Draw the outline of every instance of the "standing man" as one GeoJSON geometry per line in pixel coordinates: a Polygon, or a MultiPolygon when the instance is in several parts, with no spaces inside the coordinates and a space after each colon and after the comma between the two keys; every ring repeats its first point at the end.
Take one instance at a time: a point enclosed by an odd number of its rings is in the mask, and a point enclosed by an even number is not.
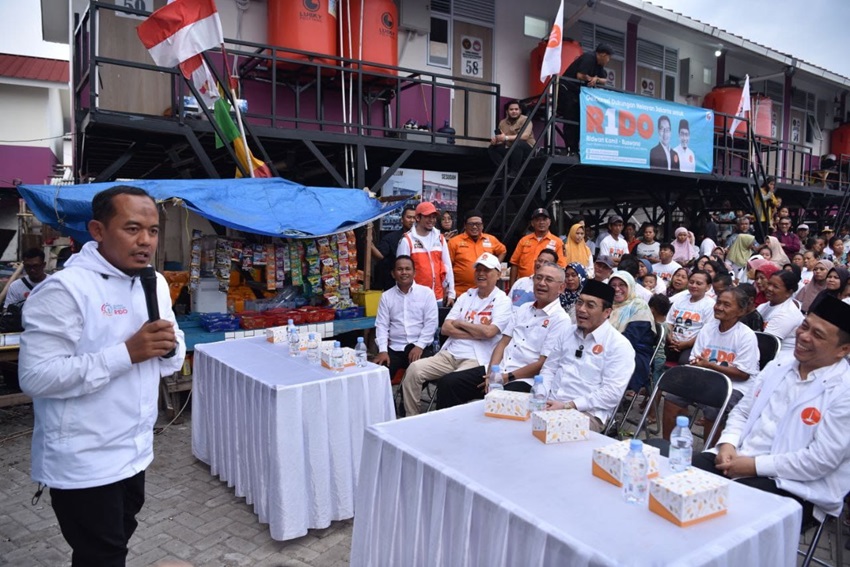
{"type": "MultiPolygon", "coordinates": [[[[736,219],[736,232],[729,236],[726,242],[727,251],[737,239],[740,234],[750,234],[750,220],[745,214],[736,219]]],[[[754,241],[753,246],[757,246],[757,242],[754,241]]]]}
{"type": "Polygon", "coordinates": [[[430,288],[414,283],[414,261],[408,256],[398,256],[395,261],[395,266],[392,273],[396,285],[381,295],[377,312],[375,341],[379,352],[373,363],[388,366],[391,379],[399,369],[406,369],[410,364],[431,353],[429,348],[436,333],[438,321],[438,311],[434,295],[430,288]]]}
{"type": "Polygon", "coordinates": [[[175,323],[167,283],[160,273],[156,278],[156,299],[162,319],[148,323],[145,293],[138,280],[139,272],[153,261],[159,234],[159,214],[153,199],[143,190],[128,186],[117,186],[94,195],[88,229],[94,241],[86,243],[79,254],[70,257],[63,270],[48,279],[32,293],[24,308],[25,331],[21,338],[20,375],[22,390],[32,398],[35,417],[32,447],[32,478],[40,484],[50,488],[51,500],[62,534],[72,548],[72,566],[124,565],[129,540],[137,526],[136,517],[145,499],[145,470],[153,459],[153,429],[156,419],[160,377],[181,369],[185,353],[183,334],[175,323]]]}
{"type": "Polygon", "coordinates": [[[413,259],[415,267],[415,282],[432,289],[438,302],[442,301],[444,306],[449,307],[454,303],[455,295],[453,270],[447,242],[436,226],[438,215],[436,207],[431,202],[421,202],[415,209],[415,223],[412,229],[401,238],[395,256],[407,255],[413,259]]]}
{"type": "Polygon", "coordinates": [[[649,167],[654,169],[679,170],[680,166],[678,154],[674,152],[670,146],[672,130],[671,120],[665,115],[658,117],[657,126],[659,137],[659,143],[650,150],[649,163],[649,167]]]}
{"type": "Polygon", "coordinates": [[[554,250],[557,256],[557,264],[563,268],[566,264],[563,248],[563,242],[556,236],[549,231],[551,222],[548,210],[544,208],[538,208],[532,213],[531,224],[533,232],[520,239],[510,260],[511,267],[510,276],[510,286],[519,278],[534,275],[534,264],[540,252],[545,249],[554,250]]]}
{"type": "Polygon", "coordinates": [[[506,254],[506,247],[494,236],[483,232],[483,216],[480,211],[474,209],[466,212],[464,219],[464,231],[451,239],[448,244],[450,257],[454,273],[456,298],[475,285],[474,276],[474,263],[485,251],[495,256],[502,262],[506,254]]]}
{"type": "MultiPolygon", "coordinates": [[[[546,262],[534,274],[534,301],[524,304],[512,312],[510,322],[503,331],[501,338],[489,359],[489,369],[498,364],[502,373],[502,381],[506,390],[530,393],[534,376],[540,373],[545,357],[541,354],[547,340],[555,337],[571,325],[569,316],[561,306],[559,297],[565,288],[565,272],[557,264],[546,262]]],[[[437,408],[443,409],[485,397],[486,369],[483,365],[472,369],[451,373],[441,378],[438,385],[437,408]]]]}
{"type": "Polygon", "coordinates": [[[689,122],[685,119],[681,119],[679,123],[678,133],[679,137],[679,145],[672,150],[678,155],[679,169],[684,172],[695,172],[695,156],[693,151],[688,147],[690,137],[689,122]]]}
{"type": "Polygon", "coordinates": [[[550,391],[553,399],[547,402],[546,410],[575,409],[590,417],[590,430],[601,432],[605,423],[618,405],[635,367],[635,352],[629,341],[608,322],[613,307],[614,291],[609,285],[593,280],[587,280],[575,305],[576,317],[576,326],[566,328],[550,346],[549,342],[542,353],[546,358],[541,372],[546,390],[550,391]]]}
{"type": "Polygon", "coordinates": [[[839,517],[845,495],[850,489],[850,437],[846,434],[850,426],[850,367],[846,359],[850,353],[850,306],[825,293],[821,300],[815,302],[797,332],[793,358],[780,357],[769,363],[758,376],[752,389],[731,412],[716,447],[716,454],[705,452],[694,456],[694,466],[735,480],[751,487],[794,498],[806,507],[805,501],[815,506],[814,515],[821,520],[825,514],[839,517]]]}
{"type": "Polygon", "coordinates": [[[507,171],[509,176],[515,177],[523,163],[531,153],[535,143],[531,124],[523,129],[528,119],[522,113],[519,101],[514,100],[507,103],[505,107],[506,117],[499,122],[497,132],[491,139],[491,144],[488,150],[488,155],[496,166],[500,166],[511,146],[518,146],[511,152],[507,171]]]}
{"type": "Polygon", "coordinates": [[[620,259],[623,255],[629,253],[628,243],[621,235],[624,225],[622,217],[618,215],[611,215],[608,221],[608,234],[601,240],[598,251],[600,256],[606,256],[612,261],[615,267],[619,266],[620,259]]]}
{"type": "Polygon", "coordinates": [[[510,323],[511,305],[507,295],[496,286],[501,272],[500,262],[493,254],[485,253],[476,261],[475,268],[476,286],[460,296],[442,326],[442,333],[449,337],[437,355],[411,363],[405,375],[401,386],[403,393],[406,416],[418,415],[420,411],[420,401],[422,388],[426,381],[435,381],[449,373],[485,366],[500,339],[502,331],[510,323]]]}
{"type": "Polygon", "coordinates": [[[8,290],[3,307],[6,308],[10,305],[23,302],[27,299],[34,286],[47,278],[45,270],[46,265],[44,251],[38,248],[30,248],[23,253],[23,269],[26,275],[21,277],[10,284],[8,290]]]}
{"type": "Polygon", "coordinates": [[[579,149],[579,134],[580,90],[582,86],[594,87],[607,84],[607,73],[605,69],[613,54],[612,47],[603,43],[599,43],[594,52],[584,53],[569,66],[564,73],[559,86],[558,114],[563,118],[572,122],[565,125],[565,141],[568,151],[577,153],[579,149]],[[567,81],[562,79],[573,79],[567,81]]]}
{"type": "Polygon", "coordinates": [[[375,266],[374,272],[375,286],[385,291],[393,287],[395,284],[391,273],[394,268],[394,262],[399,242],[406,233],[410,231],[416,220],[415,206],[411,205],[405,205],[402,211],[401,218],[401,228],[390,232],[383,236],[378,245],[372,249],[372,253],[378,260],[375,266]]]}
{"type": "Polygon", "coordinates": [[[791,219],[788,217],[783,217],[779,219],[778,228],[774,235],[780,243],[784,251],[789,258],[793,257],[793,255],[800,251],[802,245],[799,237],[790,230],[791,224],[791,219]]]}

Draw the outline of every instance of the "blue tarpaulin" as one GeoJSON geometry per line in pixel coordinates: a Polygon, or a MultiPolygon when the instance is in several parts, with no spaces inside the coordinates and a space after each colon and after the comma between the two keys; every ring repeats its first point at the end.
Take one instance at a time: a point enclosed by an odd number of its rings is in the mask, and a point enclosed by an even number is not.
{"type": "Polygon", "coordinates": [[[280,178],[266,179],[174,180],[151,180],[56,186],[44,185],[19,185],[18,191],[39,220],[82,242],[90,240],[86,224],[91,220],[91,202],[97,192],[119,185],[128,185],[144,189],[158,202],[177,199],[179,204],[211,221],[227,227],[251,233],[288,238],[302,238],[323,236],[362,226],[402,207],[405,201],[382,203],[360,190],[303,186],[280,178]]]}

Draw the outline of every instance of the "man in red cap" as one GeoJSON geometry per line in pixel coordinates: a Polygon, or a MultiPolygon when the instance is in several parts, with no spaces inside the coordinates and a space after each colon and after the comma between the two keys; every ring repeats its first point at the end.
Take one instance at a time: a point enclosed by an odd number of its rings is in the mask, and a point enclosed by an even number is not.
{"type": "Polygon", "coordinates": [[[510,287],[519,278],[533,275],[535,262],[540,252],[545,249],[553,250],[557,256],[557,264],[563,268],[566,266],[563,242],[549,231],[551,223],[549,212],[544,208],[538,208],[532,213],[531,223],[533,232],[523,237],[519,242],[510,260],[510,287]]]}
{"type": "Polygon", "coordinates": [[[447,242],[439,230],[435,228],[438,217],[438,211],[432,203],[423,201],[416,208],[416,221],[412,229],[402,237],[399,243],[396,256],[407,255],[413,259],[415,268],[415,283],[429,288],[433,291],[438,302],[442,300],[444,306],[449,307],[454,303],[455,295],[454,274],[447,242]]]}

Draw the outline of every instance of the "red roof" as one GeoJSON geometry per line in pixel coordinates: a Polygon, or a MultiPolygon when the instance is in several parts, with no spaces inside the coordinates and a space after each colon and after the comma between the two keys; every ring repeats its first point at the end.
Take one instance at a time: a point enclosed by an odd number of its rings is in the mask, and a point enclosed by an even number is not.
{"type": "Polygon", "coordinates": [[[7,54],[0,54],[0,76],[28,80],[68,83],[69,79],[69,62],[60,60],[7,54]]]}

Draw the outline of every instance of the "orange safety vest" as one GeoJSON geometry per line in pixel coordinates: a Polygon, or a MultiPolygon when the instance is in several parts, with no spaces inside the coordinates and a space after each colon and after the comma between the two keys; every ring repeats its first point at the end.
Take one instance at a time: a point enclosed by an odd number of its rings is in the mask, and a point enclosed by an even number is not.
{"type": "Polygon", "coordinates": [[[445,240],[442,234],[439,235],[439,245],[427,250],[421,240],[415,236],[411,237],[412,231],[403,236],[407,243],[410,250],[410,255],[414,263],[415,273],[414,281],[418,284],[431,288],[438,301],[442,299],[444,294],[443,285],[446,279],[447,270],[442,258],[443,248],[445,244],[445,240]]]}

